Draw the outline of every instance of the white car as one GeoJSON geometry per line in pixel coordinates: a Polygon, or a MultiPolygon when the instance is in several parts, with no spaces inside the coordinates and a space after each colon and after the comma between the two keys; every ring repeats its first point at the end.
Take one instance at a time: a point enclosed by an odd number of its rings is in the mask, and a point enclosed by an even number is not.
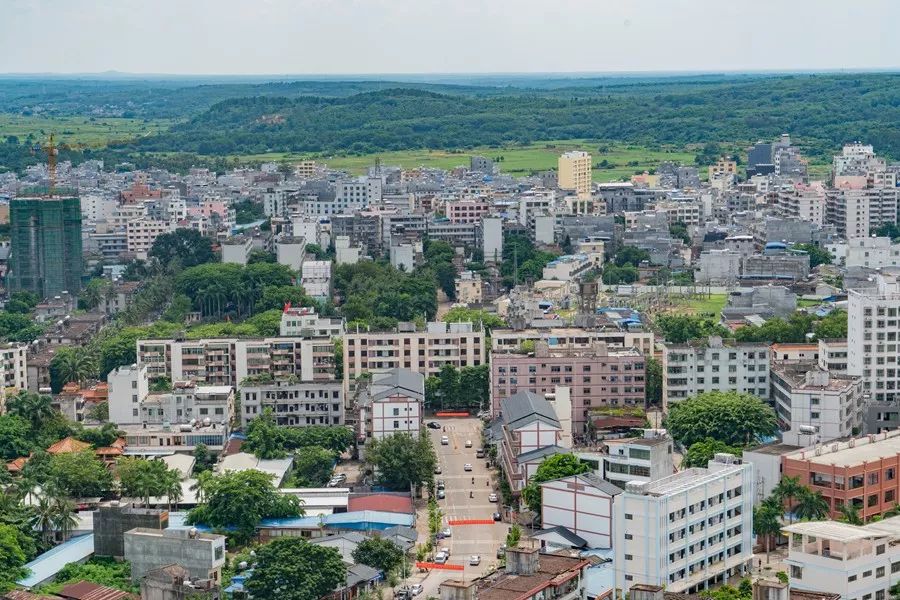
{"type": "Polygon", "coordinates": [[[422,584],[413,584],[410,588],[410,593],[414,596],[418,595],[423,592],[423,588],[422,584]]]}
{"type": "Polygon", "coordinates": [[[449,437],[447,436],[442,436],[440,441],[441,445],[449,445],[449,437]]]}
{"type": "Polygon", "coordinates": [[[473,442],[470,440],[466,440],[465,442],[465,446],[466,448],[470,448],[473,446],[473,442]]]}
{"type": "Polygon", "coordinates": [[[440,549],[440,553],[444,554],[448,559],[451,553],[449,547],[443,547],[440,549]]]}
{"type": "MultiPolygon", "coordinates": [[[[452,537],[452,532],[450,527],[447,527],[443,529],[441,533],[444,538],[448,538],[452,537]]],[[[449,550],[448,553],[449,555],[449,550]]]]}
{"type": "Polygon", "coordinates": [[[481,560],[479,555],[471,555],[469,559],[469,565],[474,566],[476,566],[480,564],[480,560],[481,560]]]}
{"type": "Polygon", "coordinates": [[[470,463],[466,463],[464,466],[464,471],[468,472],[472,471],[472,466],[470,463]]]}
{"type": "Polygon", "coordinates": [[[489,502],[495,503],[498,502],[498,495],[495,493],[490,493],[489,496],[489,502]]]}
{"type": "Polygon", "coordinates": [[[434,562],[438,564],[444,564],[447,562],[448,556],[442,552],[438,552],[435,556],[434,558],[434,562]]]}

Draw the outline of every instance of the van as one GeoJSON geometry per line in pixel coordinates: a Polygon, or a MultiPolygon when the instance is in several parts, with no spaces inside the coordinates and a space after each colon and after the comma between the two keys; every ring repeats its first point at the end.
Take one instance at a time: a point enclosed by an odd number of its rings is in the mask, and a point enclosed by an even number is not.
{"type": "Polygon", "coordinates": [[[447,436],[442,436],[441,439],[441,445],[449,445],[449,437],[447,436]]]}

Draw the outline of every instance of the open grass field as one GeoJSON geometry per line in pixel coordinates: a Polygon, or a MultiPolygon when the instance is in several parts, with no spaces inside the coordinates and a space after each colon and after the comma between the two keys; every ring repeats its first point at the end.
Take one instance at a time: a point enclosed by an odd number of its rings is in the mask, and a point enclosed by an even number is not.
{"type": "Polygon", "coordinates": [[[694,315],[709,313],[718,315],[726,305],[727,301],[727,294],[712,294],[708,296],[704,295],[693,299],[687,299],[679,301],[670,311],[682,314],[696,314],[694,315]]]}
{"type": "Polygon", "coordinates": [[[0,113],[0,140],[10,136],[17,136],[23,143],[29,135],[35,136],[33,141],[43,143],[52,132],[58,142],[75,146],[102,147],[112,141],[124,141],[155,133],[168,128],[172,122],[167,121],[121,118],[98,118],[78,116],[67,117],[59,116],[47,117],[0,113]]]}
{"type": "Polygon", "coordinates": [[[384,166],[400,166],[405,168],[428,167],[448,169],[459,166],[468,166],[470,155],[481,155],[495,159],[502,172],[520,176],[556,168],[558,156],[562,153],[571,150],[584,150],[591,153],[596,167],[606,160],[604,168],[593,169],[593,179],[598,182],[617,181],[641,171],[655,169],[662,161],[671,161],[693,164],[694,153],[683,149],[671,148],[650,149],[635,145],[579,140],[562,140],[499,148],[477,148],[465,151],[420,150],[389,152],[359,156],[323,156],[312,157],[301,154],[281,153],[271,153],[254,155],[240,155],[235,158],[251,161],[297,161],[307,158],[313,158],[331,168],[346,170],[355,174],[361,174],[379,158],[384,166]]]}

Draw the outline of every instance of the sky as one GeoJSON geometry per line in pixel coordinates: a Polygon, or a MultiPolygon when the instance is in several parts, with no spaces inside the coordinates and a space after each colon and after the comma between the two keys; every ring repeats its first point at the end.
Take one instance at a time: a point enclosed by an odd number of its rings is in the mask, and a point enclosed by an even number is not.
{"type": "Polygon", "coordinates": [[[893,69],[900,67],[900,37],[893,29],[900,20],[900,0],[0,0],[0,73],[96,73],[109,71],[164,74],[314,74],[731,71],[893,69]]]}

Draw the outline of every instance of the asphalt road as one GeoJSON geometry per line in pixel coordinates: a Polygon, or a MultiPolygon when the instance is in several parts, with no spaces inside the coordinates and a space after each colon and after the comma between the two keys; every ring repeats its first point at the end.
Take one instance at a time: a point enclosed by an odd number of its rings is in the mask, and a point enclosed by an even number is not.
{"type": "MultiPolygon", "coordinates": [[[[434,419],[447,428],[429,430],[443,472],[434,478],[444,480],[446,487],[446,499],[437,501],[444,514],[444,523],[458,519],[491,519],[494,512],[499,510],[499,504],[489,502],[489,493],[497,492],[495,473],[486,467],[486,459],[478,459],[474,456],[481,443],[481,421],[476,418],[426,419],[426,423],[434,419]],[[440,445],[440,439],[445,434],[449,439],[449,445],[440,445]],[[465,463],[470,463],[474,469],[470,472],[464,471],[465,463]],[[473,448],[465,448],[465,440],[472,440],[473,448]]],[[[434,570],[426,574],[416,573],[409,578],[409,583],[421,583],[424,587],[421,599],[431,596],[439,597],[438,586],[444,579],[461,578],[471,579],[490,570],[497,564],[496,551],[505,540],[509,525],[500,521],[491,525],[467,525],[451,527],[452,537],[438,541],[438,548],[448,547],[450,551],[449,564],[460,564],[465,566],[465,572],[434,570]],[[469,557],[474,554],[481,556],[480,566],[469,566],[469,557]]],[[[427,525],[427,508],[419,512],[418,521],[427,525]]]]}

